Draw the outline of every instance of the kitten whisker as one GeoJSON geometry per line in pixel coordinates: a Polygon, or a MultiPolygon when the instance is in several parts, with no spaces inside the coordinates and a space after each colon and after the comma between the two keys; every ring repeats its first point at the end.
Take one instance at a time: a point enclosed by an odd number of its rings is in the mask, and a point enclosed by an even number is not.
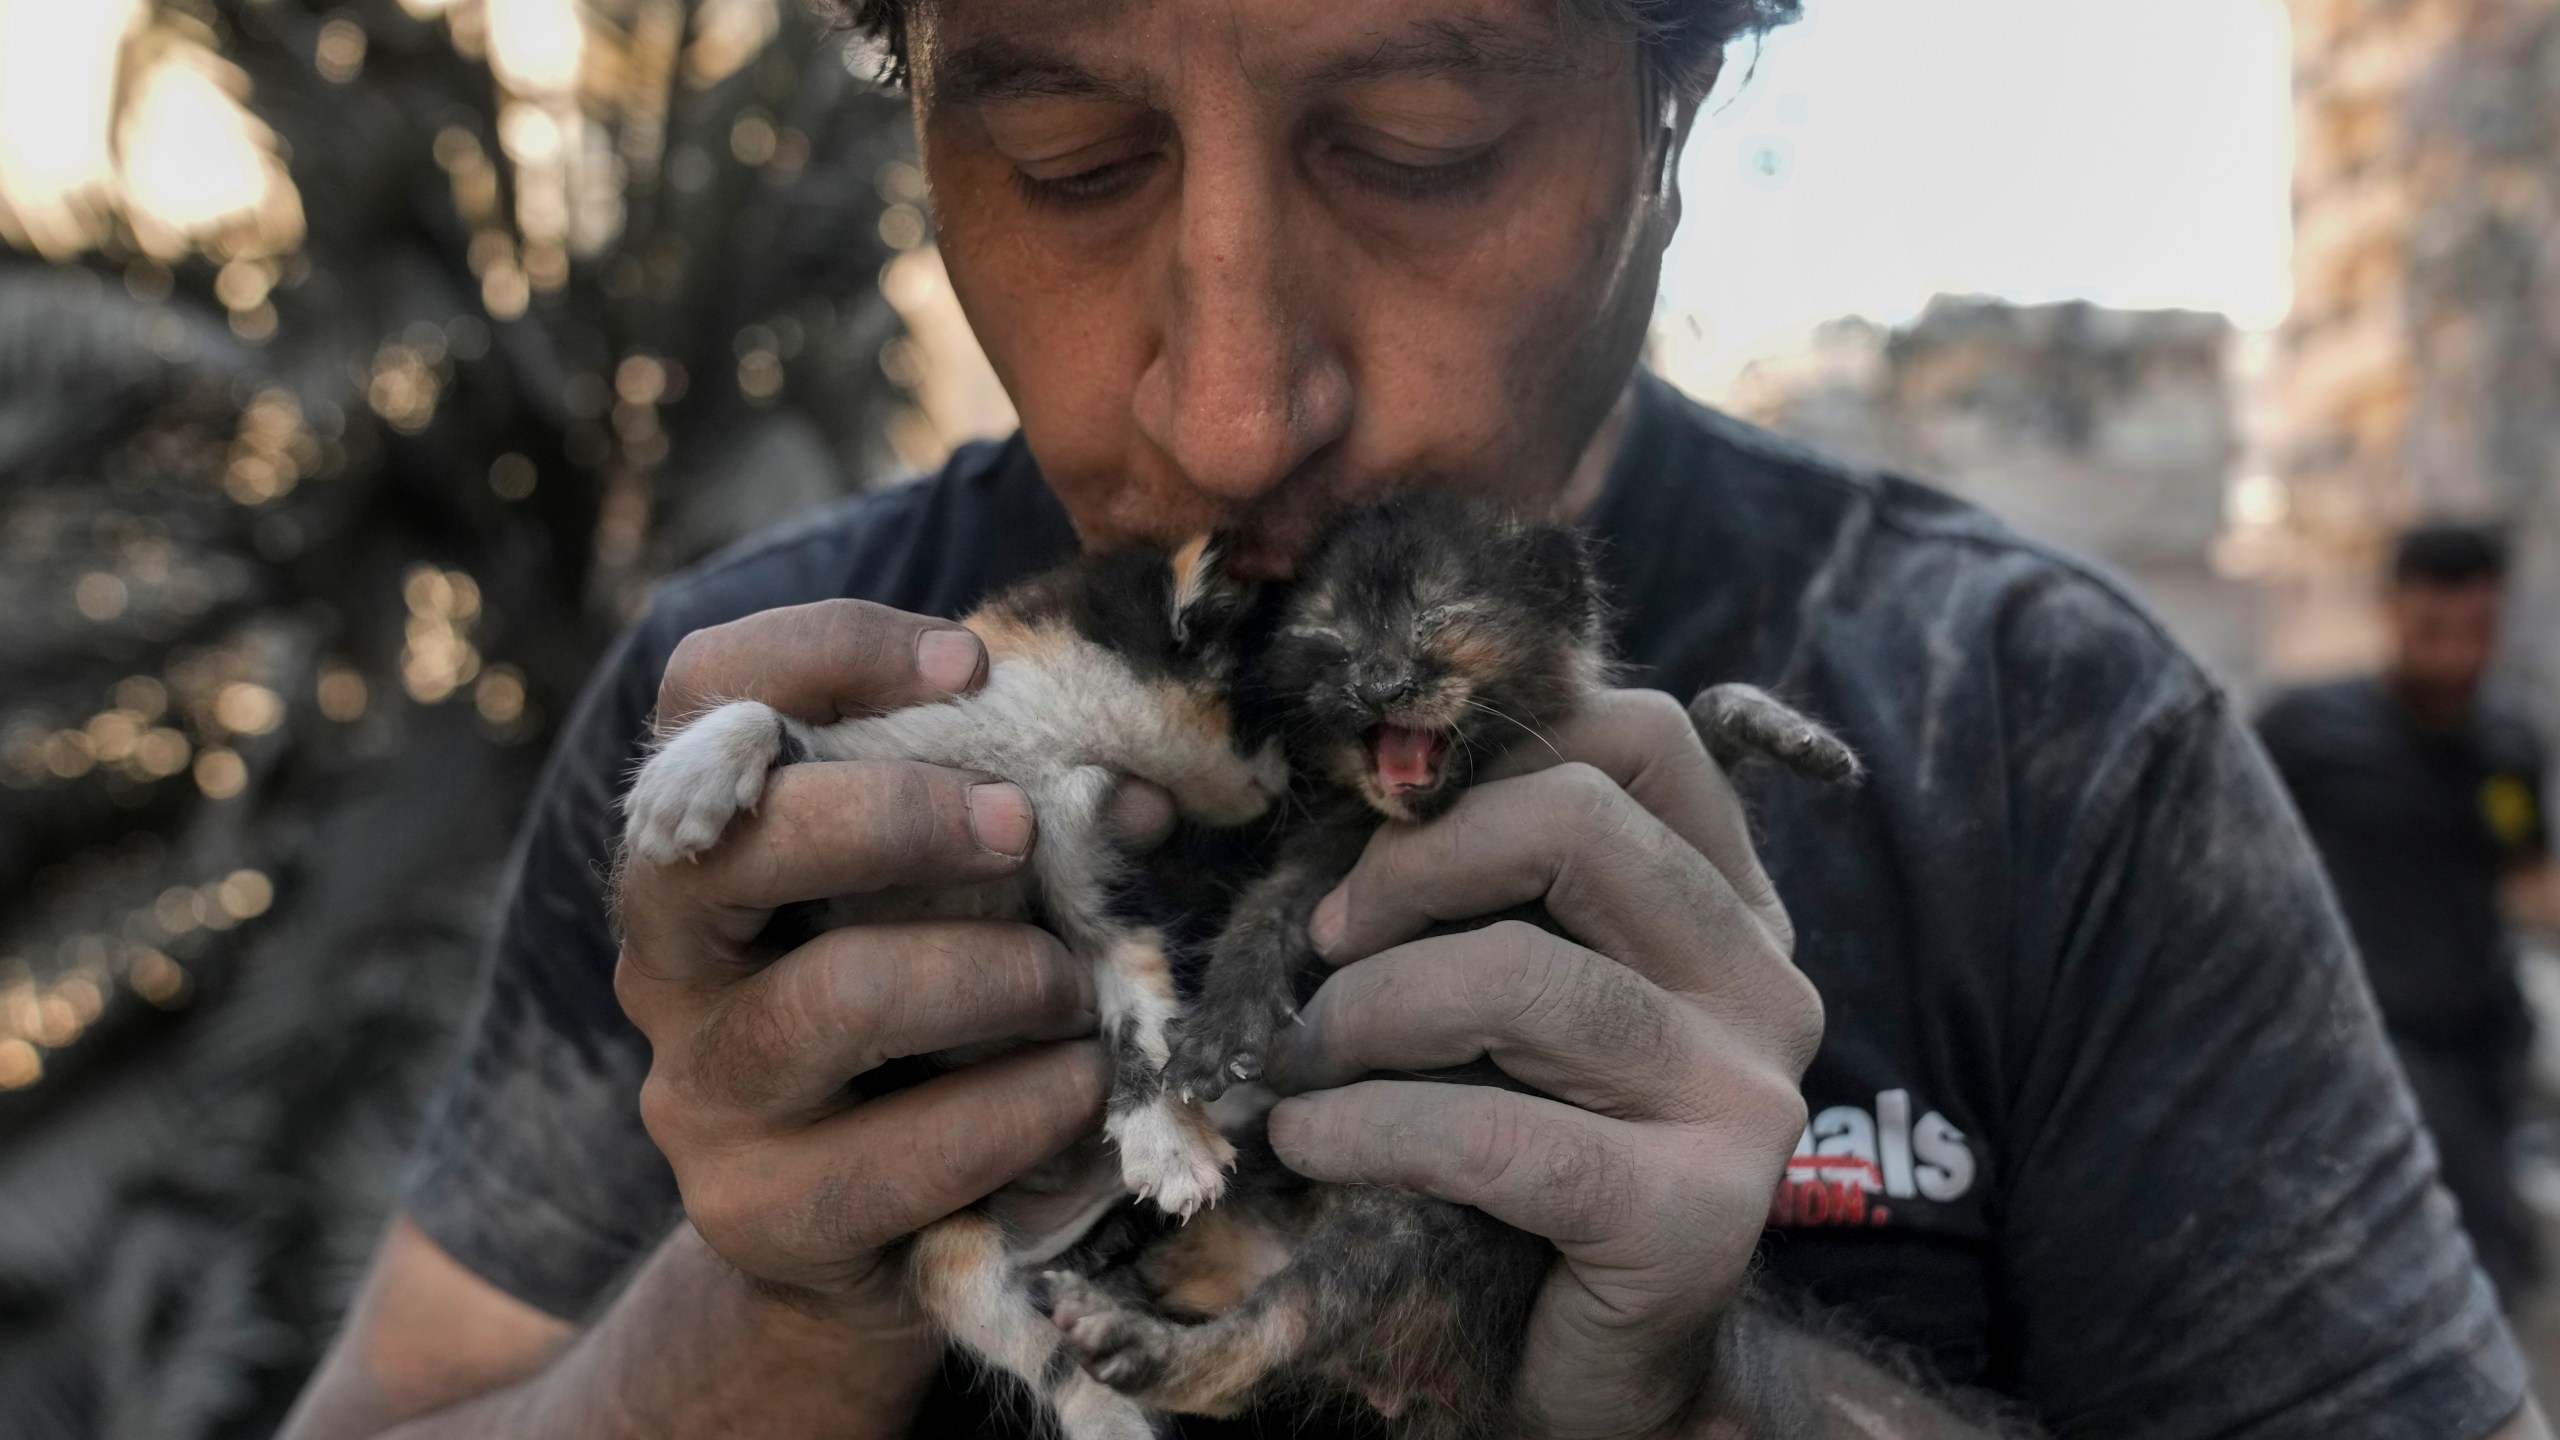
{"type": "Polygon", "coordinates": [[[1483,701],[1471,697],[1461,702],[1472,708],[1484,711],[1518,727],[1549,749],[1560,763],[1567,758],[1545,733],[1523,721],[1483,701]]]}

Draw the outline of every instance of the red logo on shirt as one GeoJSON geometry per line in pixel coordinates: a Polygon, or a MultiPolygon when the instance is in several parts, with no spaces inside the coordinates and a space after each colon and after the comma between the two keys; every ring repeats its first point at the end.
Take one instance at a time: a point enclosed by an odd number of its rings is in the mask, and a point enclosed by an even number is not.
{"type": "Polygon", "coordinates": [[[1968,1191],[1976,1178],[1977,1163],[1961,1132],[1934,1110],[1913,1121],[1909,1091],[1897,1089],[1879,1093],[1873,1111],[1854,1106],[1833,1106],[1814,1114],[1772,1199],[1769,1222],[1773,1226],[1806,1228],[1889,1224],[1893,1213],[1891,1201],[1918,1198],[1936,1202],[1954,1201],[1968,1191]]]}

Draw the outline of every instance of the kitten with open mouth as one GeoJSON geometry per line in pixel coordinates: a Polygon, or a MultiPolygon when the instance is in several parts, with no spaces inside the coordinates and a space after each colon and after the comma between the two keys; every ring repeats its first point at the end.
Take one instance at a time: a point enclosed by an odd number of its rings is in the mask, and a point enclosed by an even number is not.
{"type": "MultiPolygon", "coordinates": [[[[1044,1276],[1051,1321],[1087,1373],[1152,1410],[1226,1416],[1255,1403],[1364,1405],[1403,1440],[1454,1440],[1508,1433],[1510,1385],[1535,1299],[1554,1258],[1550,1244],[1471,1209],[1392,1188],[1311,1184],[1282,1168],[1259,1132],[1261,1066],[1273,1037],[1325,974],[1305,931],[1316,902],[1351,869],[1381,822],[1424,822],[1444,814],[1508,752],[1539,744],[1605,683],[1604,611],[1590,553],[1570,529],[1522,521],[1459,495],[1416,491],[1346,513],[1323,534],[1248,648],[1237,694],[1239,724],[1279,734],[1290,762],[1294,819],[1271,866],[1242,893],[1211,948],[1199,993],[1173,1027],[1171,1057],[1159,1080],[1183,1103],[1217,1100],[1240,1156],[1226,1199],[1179,1230],[1085,1246],[1044,1276]]],[[[1762,692],[1738,684],[1707,690],[1690,709],[1710,752],[1726,764],[1766,756],[1819,779],[1855,778],[1856,758],[1829,733],[1762,692]]],[[[1423,1078],[1523,1088],[1490,1062],[1423,1078]]],[[[1463,931],[1507,917],[1547,923],[1537,905],[1443,928],[1463,931]]]]}

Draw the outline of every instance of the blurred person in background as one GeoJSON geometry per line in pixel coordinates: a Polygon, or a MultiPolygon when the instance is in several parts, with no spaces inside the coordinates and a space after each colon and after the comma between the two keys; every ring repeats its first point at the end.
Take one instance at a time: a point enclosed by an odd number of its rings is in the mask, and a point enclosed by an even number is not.
{"type": "Polygon", "coordinates": [[[2259,729],[2329,869],[2384,1018],[2481,1261],[2508,1303],[2542,1274],[2533,1223],[2512,1181],[2508,1143],[2517,1123],[2533,1024],[2515,973],[2511,924],[2560,934],[2560,867],[2553,863],[2543,802],[2543,747],[2526,721],[2483,696],[2483,685],[2496,651],[2507,557],[2500,537],[2484,528],[2446,524],[2413,529],[2396,546],[2383,606],[2390,651],[2383,672],[2296,689],[2269,705],[2259,729]]]}

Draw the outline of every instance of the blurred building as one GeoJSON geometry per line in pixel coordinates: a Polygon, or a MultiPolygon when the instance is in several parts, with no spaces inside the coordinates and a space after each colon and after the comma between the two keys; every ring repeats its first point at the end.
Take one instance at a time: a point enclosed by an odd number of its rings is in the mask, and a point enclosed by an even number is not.
{"type": "Polygon", "coordinates": [[[2368,600],[2383,544],[2394,528],[2423,513],[2503,520],[2516,532],[2519,592],[2502,681],[2553,730],[2560,719],[2560,577],[2560,165],[2560,7],[2540,0],[2296,0],[2296,302],[2269,375],[2267,452],[2281,501],[2238,557],[2268,582],[2272,654],[2287,669],[2322,672],[2370,662],[2373,640],[2368,600]]]}
{"type": "Polygon", "coordinates": [[[2019,306],[1977,298],[1940,297],[1910,326],[1893,331],[1860,318],[1835,321],[1817,331],[1810,347],[1753,365],[1724,400],[1733,411],[1840,458],[1921,478],[1990,508],[2023,532],[2100,562],[2128,580],[2192,650],[2245,694],[2263,679],[2260,596],[2216,567],[2232,473],[2245,445],[2230,365],[2236,337],[2219,315],[2174,311],[2128,312],[2081,304],[2019,306]]]}

